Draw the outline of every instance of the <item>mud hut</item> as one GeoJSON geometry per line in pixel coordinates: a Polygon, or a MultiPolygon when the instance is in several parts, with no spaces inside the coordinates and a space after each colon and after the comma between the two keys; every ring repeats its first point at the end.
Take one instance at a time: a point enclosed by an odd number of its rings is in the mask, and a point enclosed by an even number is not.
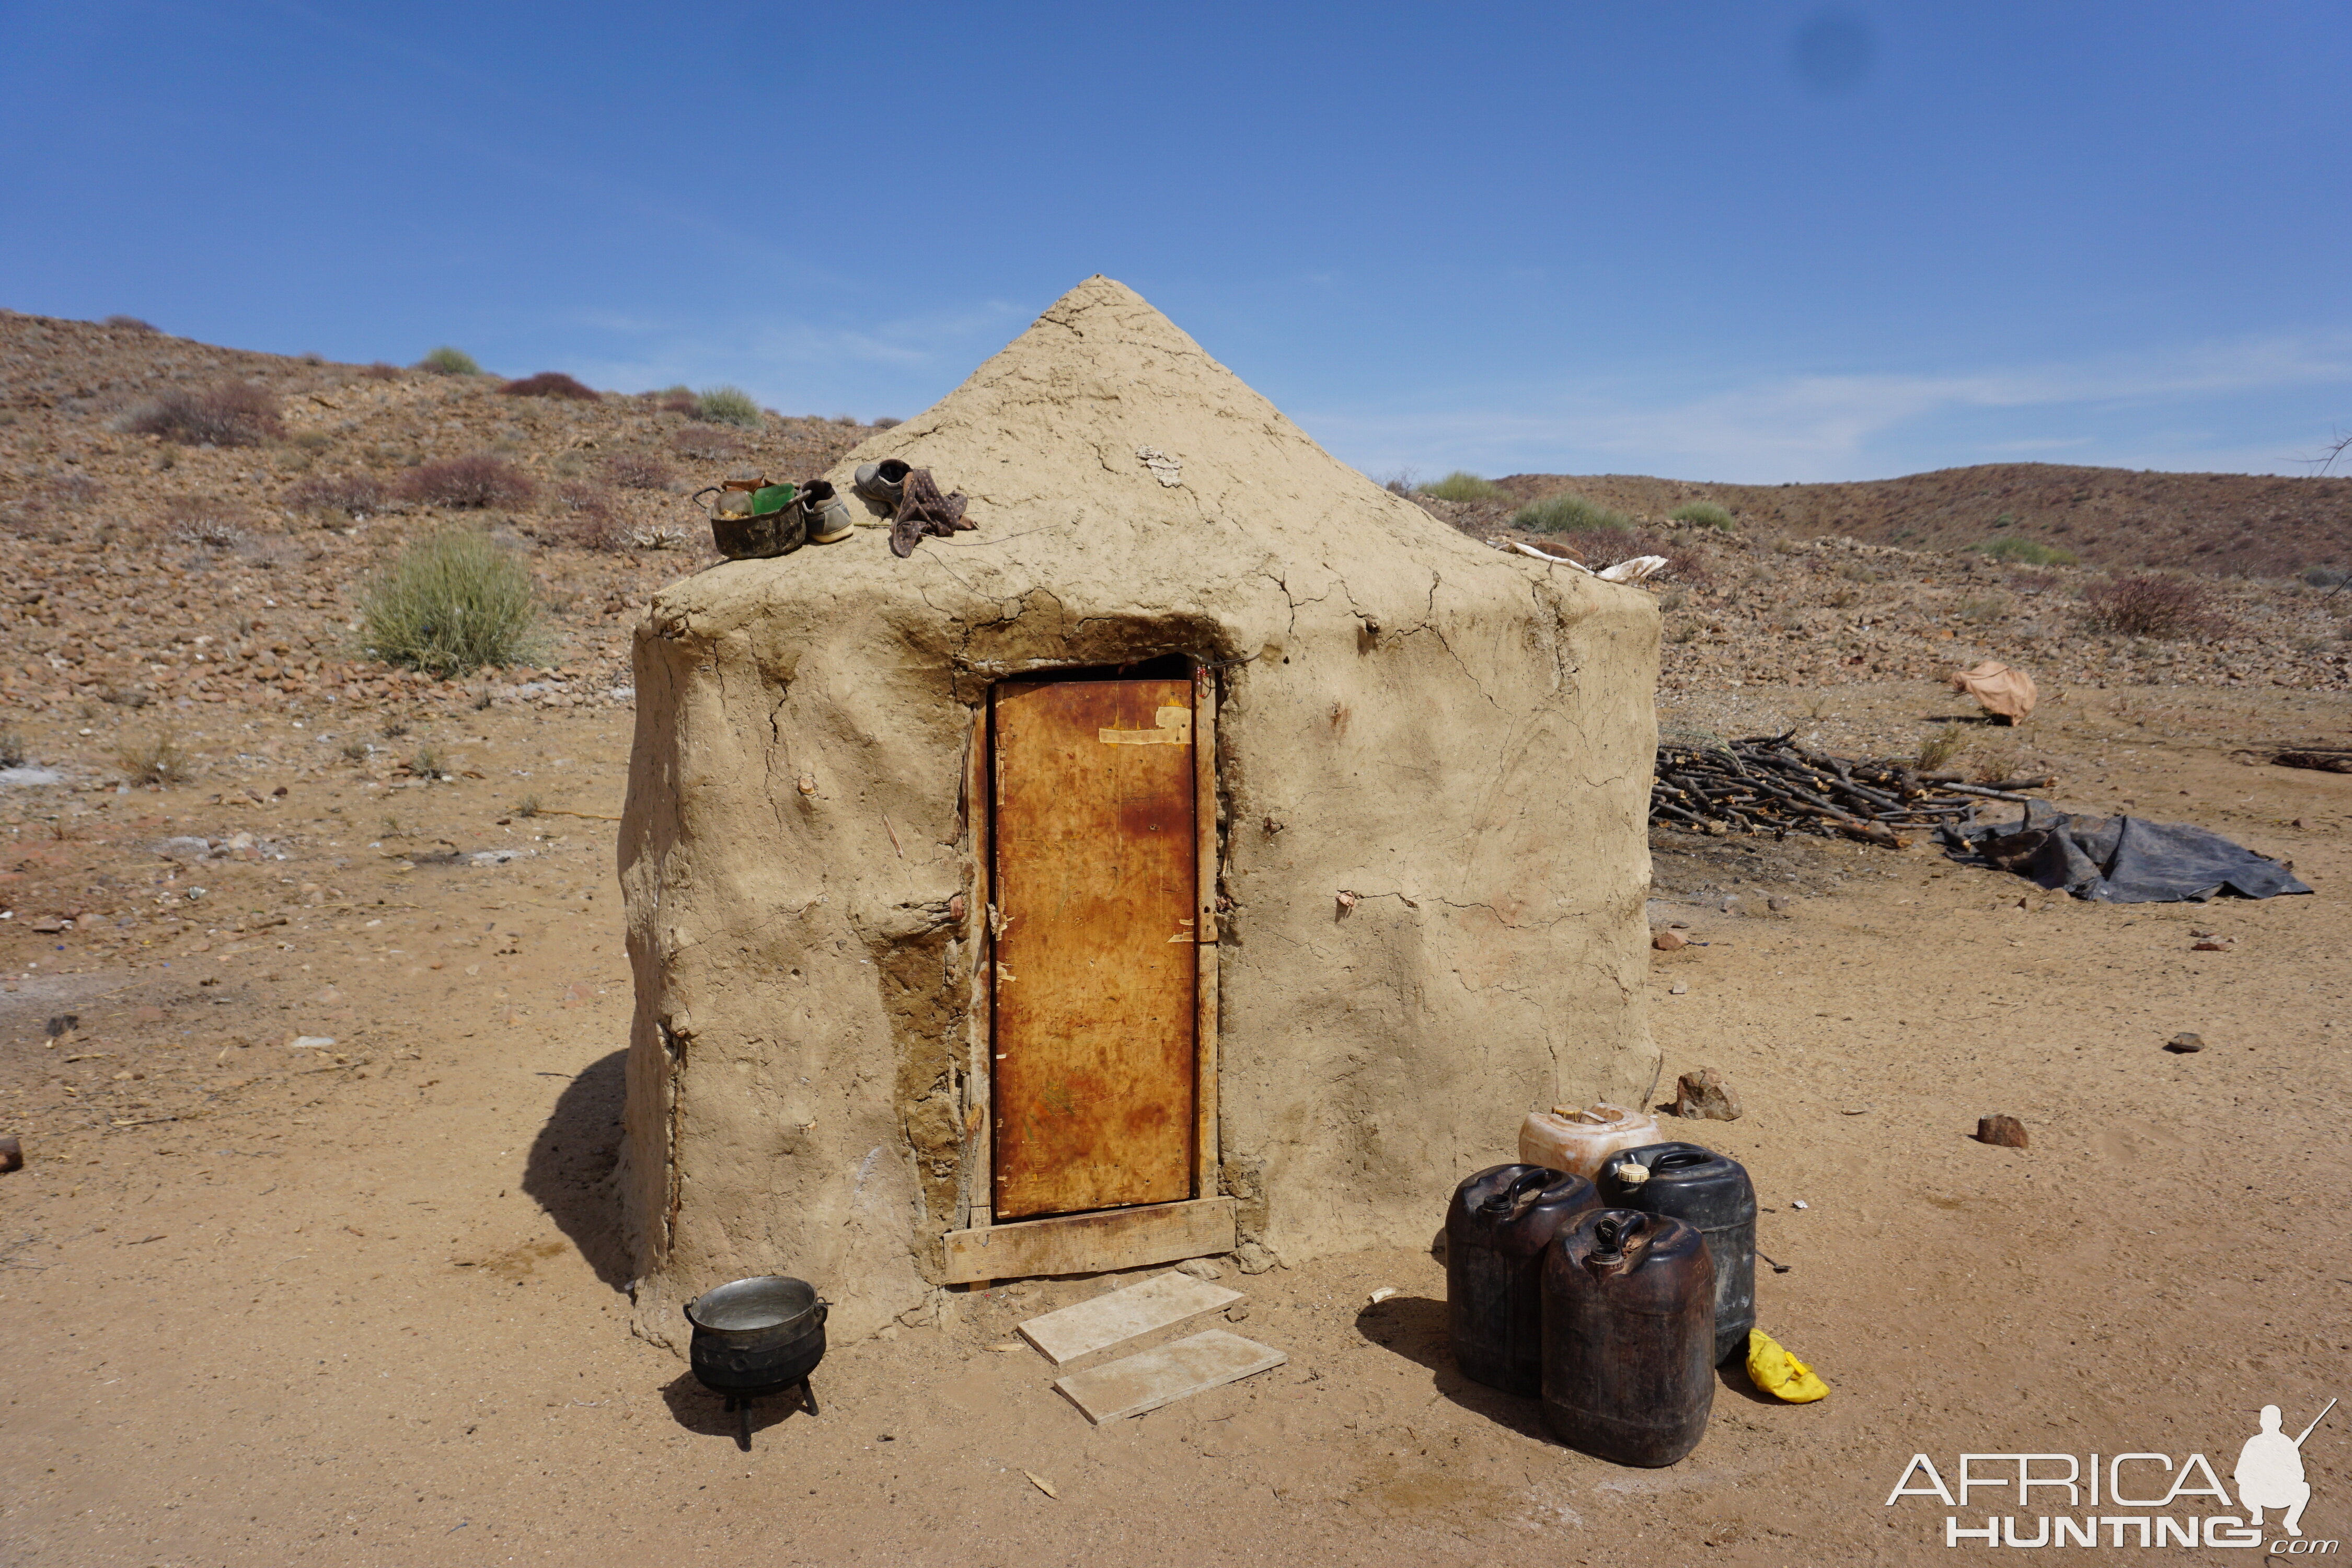
{"type": "Polygon", "coordinates": [[[636,994],[620,1181],[636,1262],[639,1331],[676,1343],[682,1300],[730,1277],[782,1270],[817,1281],[851,1336],[938,1312],[947,1286],[1236,1253],[1244,1270],[1369,1245],[1426,1244],[1460,1175],[1511,1153],[1519,1118],[1555,1100],[1639,1092],[1652,1064],[1643,1008],[1647,801],[1658,617],[1649,595],[1472,541],[1339,462],[1129,289],[1098,277],[1072,290],[936,407],[869,440],[829,476],[845,495],[857,463],[898,457],[968,496],[974,530],[896,557],[878,525],[835,545],[714,566],[659,592],[635,637],[636,731],[620,855],[636,994]]]}

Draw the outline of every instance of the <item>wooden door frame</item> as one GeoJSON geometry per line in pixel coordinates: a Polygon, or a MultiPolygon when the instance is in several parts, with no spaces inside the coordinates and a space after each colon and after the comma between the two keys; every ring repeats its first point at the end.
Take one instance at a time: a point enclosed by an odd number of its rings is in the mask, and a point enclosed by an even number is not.
{"type": "MultiPolygon", "coordinates": [[[[1230,1251],[1234,1244],[1233,1201],[1220,1196],[1218,877],[1216,739],[1219,689],[1215,671],[1192,660],[1196,865],[1195,1108],[1191,1199],[1002,1224],[994,1218],[993,859],[993,682],[977,705],[968,734],[963,785],[974,865],[965,925],[971,953],[968,995],[963,1227],[943,1237],[947,1284],[1108,1269],[1230,1251]]],[[[1057,672],[1048,667],[1003,679],[1053,680],[1057,672]]]]}

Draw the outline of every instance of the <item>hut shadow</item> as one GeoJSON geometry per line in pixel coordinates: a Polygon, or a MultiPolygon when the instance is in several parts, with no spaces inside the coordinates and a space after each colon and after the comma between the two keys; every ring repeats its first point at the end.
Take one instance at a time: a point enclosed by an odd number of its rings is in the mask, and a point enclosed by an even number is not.
{"type": "Polygon", "coordinates": [[[626,1289],[631,1270],[611,1177],[617,1158],[625,1091],[625,1049],[604,1057],[581,1072],[564,1089],[530,1148],[520,1187],[540,1205],[591,1265],[600,1281],[616,1289],[626,1289]]]}
{"type": "MultiPolygon", "coordinates": [[[[728,1409],[725,1396],[702,1385],[690,1373],[682,1373],[662,1387],[662,1397],[674,1420],[683,1429],[694,1435],[740,1440],[739,1414],[728,1409]]],[[[761,1396],[751,1406],[751,1428],[755,1446],[761,1434],[796,1416],[808,1417],[808,1412],[793,1390],[761,1396]]]]}
{"type": "Polygon", "coordinates": [[[1356,1330],[1370,1344],[1423,1366],[1430,1372],[1434,1391],[1457,1406],[1540,1442],[1553,1442],[1543,1427],[1538,1400],[1513,1396],[1463,1376],[1451,1353],[1445,1301],[1402,1294],[1361,1309],[1356,1316],[1356,1330]]]}

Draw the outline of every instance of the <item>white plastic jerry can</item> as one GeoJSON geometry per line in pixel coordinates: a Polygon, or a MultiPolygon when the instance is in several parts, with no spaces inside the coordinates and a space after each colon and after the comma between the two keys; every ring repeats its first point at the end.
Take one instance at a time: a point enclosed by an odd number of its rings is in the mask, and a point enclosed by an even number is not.
{"type": "Polygon", "coordinates": [[[1529,1112],[1521,1128],[1518,1145],[1520,1162],[1591,1178],[1596,1176],[1603,1161],[1616,1151],[1665,1142],[1653,1115],[1600,1102],[1583,1109],[1557,1104],[1548,1112],[1529,1112]]]}

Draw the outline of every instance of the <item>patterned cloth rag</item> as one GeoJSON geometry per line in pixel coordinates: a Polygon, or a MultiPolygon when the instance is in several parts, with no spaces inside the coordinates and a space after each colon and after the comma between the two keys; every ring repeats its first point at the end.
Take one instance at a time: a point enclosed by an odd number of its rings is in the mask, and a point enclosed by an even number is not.
{"type": "Polygon", "coordinates": [[[890,545],[895,556],[908,558],[925,536],[946,537],[955,531],[975,530],[977,525],[963,520],[968,500],[959,491],[943,496],[927,468],[909,470],[902,483],[900,501],[891,528],[890,545]]]}

